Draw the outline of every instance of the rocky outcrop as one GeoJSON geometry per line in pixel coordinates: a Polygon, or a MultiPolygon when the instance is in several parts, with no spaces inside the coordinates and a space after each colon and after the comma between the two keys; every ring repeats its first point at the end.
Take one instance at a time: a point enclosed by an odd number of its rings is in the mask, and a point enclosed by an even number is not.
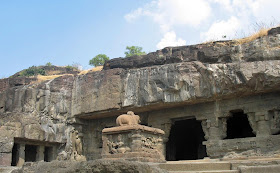
{"type": "Polygon", "coordinates": [[[72,106],[74,115],[82,117],[95,116],[100,116],[101,114],[108,115],[113,111],[131,109],[140,112],[149,109],[160,109],[163,107],[167,107],[179,105],[196,103],[239,96],[242,96],[279,90],[280,82],[280,60],[270,60],[268,61],[242,62],[237,62],[221,64],[204,64],[198,61],[177,63],[132,69],[125,70],[120,68],[107,70],[99,72],[98,76],[105,76],[101,78],[95,77],[97,73],[81,76],[75,80],[73,93],[74,97],[72,106]]]}
{"type": "Polygon", "coordinates": [[[46,172],[59,173],[81,173],[85,172],[100,173],[164,173],[168,171],[166,171],[161,169],[150,165],[139,162],[134,162],[121,160],[117,161],[103,160],[95,160],[97,161],[79,162],[63,162],[55,161],[48,163],[44,162],[34,163],[28,163],[24,165],[22,169],[12,171],[12,173],[21,173],[25,172],[32,173],[46,172]]]}
{"type": "Polygon", "coordinates": [[[0,92],[1,92],[9,88],[20,86],[27,85],[31,84],[31,83],[36,81],[37,80],[36,78],[22,77],[17,77],[13,78],[5,78],[0,80],[0,92]]]}
{"type": "MultiPolygon", "coordinates": [[[[0,79],[0,92],[1,92],[9,88],[20,86],[27,85],[34,83],[39,83],[42,81],[39,81],[37,76],[23,76],[22,73],[23,72],[28,69],[26,69],[16,73],[8,78],[0,79]]],[[[70,74],[77,75],[80,71],[77,69],[71,66],[63,67],[56,66],[50,65],[52,66],[44,66],[34,67],[42,70],[45,72],[45,76],[57,75],[61,75],[70,74]]]]}
{"type": "Polygon", "coordinates": [[[144,55],[140,56],[134,56],[126,58],[120,58],[112,59],[106,62],[103,69],[111,69],[115,68],[132,69],[144,67],[148,67],[158,65],[187,62],[200,61],[201,63],[208,64],[243,62],[263,61],[270,60],[280,60],[279,37],[280,32],[279,28],[274,28],[268,31],[268,35],[263,37],[257,38],[256,40],[242,44],[238,42],[238,40],[223,41],[219,41],[200,44],[196,45],[176,47],[167,47],[161,50],[144,55]]]}
{"type": "Polygon", "coordinates": [[[279,78],[280,40],[279,29],[275,28],[268,31],[268,35],[247,43],[242,44],[238,44],[234,41],[215,42],[189,46],[165,48],[156,52],[147,55],[113,59],[106,62],[103,71],[96,73],[90,73],[75,79],[73,94],[73,114],[81,117],[96,116],[96,117],[109,115],[113,110],[132,109],[136,111],[144,111],[148,109],[160,108],[204,101],[209,101],[237,96],[268,92],[279,89],[279,78]]]}

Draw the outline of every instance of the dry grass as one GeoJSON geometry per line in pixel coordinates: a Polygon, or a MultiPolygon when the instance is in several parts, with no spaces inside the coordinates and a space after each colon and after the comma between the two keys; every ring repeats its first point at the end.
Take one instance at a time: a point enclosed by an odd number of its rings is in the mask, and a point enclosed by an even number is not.
{"type": "Polygon", "coordinates": [[[86,74],[90,72],[101,71],[103,68],[103,66],[98,66],[91,69],[87,70],[85,70],[81,71],[78,75],[82,75],[86,74]]]}
{"type": "Polygon", "coordinates": [[[248,43],[257,39],[264,36],[268,35],[268,30],[270,29],[264,28],[262,29],[261,29],[257,32],[247,37],[239,39],[235,39],[226,41],[216,41],[212,40],[202,43],[202,45],[206,44],[210,45],[223,46],[238,45],[246,43],[248,43]]]}
{"type": "MultiPolygon", "coordinates": [[[[55,78],[60,77],[64,75],[74,75],[72,74],[63,74],[59,75],[51,75],[46,76],[40,75],[34,76],[32,77],[38,80],[32,82],[32,84],[39,83],[43,82],[44,81],[55,79],[55,78]]],[[[100,71],[103,69],[103,66],[99,66],[92,68],[93,69],[85,70],[82,71],[77,75],[81,75],[89,73],[89,72],[100,71]]],[[[54,71],[54,73],[55,74],[58,71],[54,71]]],[[[53,74],[53,73],[47,73],[49,74],[53,74]]]]}
{"type": "Polygon", "coordinates": [[[38,75],[33,78],[37,78],[37,81],[33,82],[35,83],[40,83],[47,80],[51,80],[58,77],[62,76],[64,75],[52,75],[46,76],[38,75]]]}
{"type": "Polygon", "coordinates": [[[242,44],[250,42],[256,40],[256,39],[267,35],[268,34],[268,30],[270,29],[266,29],[265,28],[261,29],[257,32],[249,36],[244,38],[232,40],[238,43],[236,44],[242,44]]]}
{"type": "Polygon", "coordinates": [[[57,70],[53,70],[55,71],[47,71],[47,75],[51,76],[49,75],[55,75],[61,73],[61,71],[57,70]]]}

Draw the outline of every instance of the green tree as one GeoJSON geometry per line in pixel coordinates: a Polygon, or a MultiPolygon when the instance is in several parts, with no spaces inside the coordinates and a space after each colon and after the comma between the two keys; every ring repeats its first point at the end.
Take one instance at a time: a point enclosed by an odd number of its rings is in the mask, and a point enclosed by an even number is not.
{"type": "Polygon", "coordinates": [[[53,66],[52,63],[48,62],[47,61],[46,66],[53,66]]]}
{"type": "Polygon", "coordinates": [[[127,51],[125,53],[126,56],[124,57],[129,57],[135,55],[145,55],[146,54],[143,50],[142,52],[142,47],[134,46],[129,46],[131,47],[127,46],[126,49],[127,51]]]}
{"type": "Polygon", "coordinates": [[[110,59],[109,58],[107,55],[103,54],[99,54],[93,58],[89,61],[89,65],[96,66],[94,67],[104,65],[105,61],[110,59]]]}

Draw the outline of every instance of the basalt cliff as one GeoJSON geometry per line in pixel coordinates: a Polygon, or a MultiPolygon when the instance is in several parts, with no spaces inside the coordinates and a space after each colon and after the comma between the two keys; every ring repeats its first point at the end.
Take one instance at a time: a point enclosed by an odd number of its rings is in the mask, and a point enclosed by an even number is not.
{"type": "Polygon", "coordinates": [[[269,29],[267,34],[252,41],[241,43],[233,40],[212,42],[189,46],[169,47],[145,55],[111,59],[104,64],[103,70],[80,75],[76,74],[69,74],[38,83],[28,82],[28,78],[19,85],[7,83],[7,79],[0,80],[0,165],[18,165],[20,152],[16,154],[25,145],[25,152],[36,150],[36,156],[25,154],[25,161],[54,160],[74,160],[81,157],[87,160],[101,159],[102,141],[102,128],[115,126],[115,117],[130,110],[140,115],[142,124],[153,127],[159,128],[165,131],[166,157],[170,160],[178,160],[177,155],[169,149],[176,146],[176,142],[170,142],[172,137],[172,127],[176,125],[177,119],[184,119],[189,116],[200,122],[202,143],[198,147],[206,146],[205,151],[199,151],[196,155],[199,159],[203,155],[212,158],[221,158],[229,155],[233,151],[239,154],[252,149],[251,144],[260,149],[261,156],[271,152],[276,155],[280,148],[278,141],[279,126],[280,94],[280,27],[269,29]],[[229,134],[229,127],[225,122],[236,113],[236,115],[246,114],[254,136],[249,137],[258,139],[256,144],[251,141],[246,141],[235,151],[231,145],[236,145],[236,139],[224,140],[229,134]],[[80,139],[82,147],[81,153],[74,155],[75,150],[73,138],[80,139]],[[268,139],[271,139],[271,148],[267,152],[262,145],[266,145],[268,139]],[[263,119],[269,123],[268,127],[259,122],[263,119]],[[219,149],[214,145],[222,145],[219,149]],[[264,136],[273,136],[270,138],[264,138],[264,136]],[[214,141],[227,141],[223,142],[216,143],[214,141]],[[33,145],[39,147],[34,149],[33,145]]]}

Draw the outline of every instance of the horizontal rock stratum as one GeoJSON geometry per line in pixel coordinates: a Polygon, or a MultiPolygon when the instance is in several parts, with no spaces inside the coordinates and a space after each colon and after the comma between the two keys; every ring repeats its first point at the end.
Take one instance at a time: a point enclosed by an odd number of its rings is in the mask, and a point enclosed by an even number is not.
{"type": "Polygon", "coordinates": [[[147,109],[155,109],[164,107],[175,106],[178,104],[192,104],[197,102],[214,100],[229,97],[267,92],[274,90],[278,90],[279,86],[280,42],[279,38],[280,31],[280,27],[268,30],[268,35],[258,38],[254,41],[242,44],[237,44],[236,41],[221,41],[195,45],[178,47],[168,47],[158,51],[141,56],[134,56],[127,58],[118,58],[107,61],[102,71],[88,73],[84,75],[74,76],[67,75],[40,84],[9,88],[9,89],[1,93],[0,106],[0,112],[12,112],[16,110],[26,112],[23,107],[28,107],[40,110],[47,109],[47,113],[51,109],[60,112],[67,113],[71,117],[76,116],[80,117],[87,116],[98,117],[109,114],[113,111],[125,109],[135,109],[140,112],[147,109]],[[54,94],[60,98],[59,101],[54,103],[49,99],[54,94]],[[71,102],[71,104],[66,104],[66,102],[71,102]]]}

